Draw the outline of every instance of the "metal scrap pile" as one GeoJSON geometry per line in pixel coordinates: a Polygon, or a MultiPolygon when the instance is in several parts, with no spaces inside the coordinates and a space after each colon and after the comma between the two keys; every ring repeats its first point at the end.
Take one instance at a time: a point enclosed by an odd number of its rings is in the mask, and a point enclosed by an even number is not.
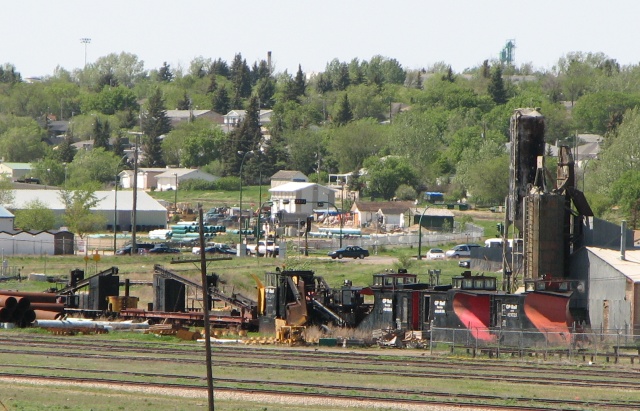
{"type": "Polygon", "coordinates": [[[0,292],[0,322],[5,323],[14,324],[18,327],[27,327],[37,319],[55,319],[61,317],[65,305],[56,301],[56,295],[51,293],[40,293],[9,291],[4,290],[0,292]]]}

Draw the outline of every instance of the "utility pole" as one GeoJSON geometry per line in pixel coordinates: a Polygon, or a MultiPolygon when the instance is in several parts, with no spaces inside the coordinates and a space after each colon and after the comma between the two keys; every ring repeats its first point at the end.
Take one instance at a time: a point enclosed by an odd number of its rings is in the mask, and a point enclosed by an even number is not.
{"type": "Polygon", "coordinates": [[[86,69],[87,61],[87,46],[90,42],[91,44],[91,38],[87,38],[85,37],[80,39],[81,43],[85,44],[84,45],[85,50],[84,57],[84,66],[86,69]]]}

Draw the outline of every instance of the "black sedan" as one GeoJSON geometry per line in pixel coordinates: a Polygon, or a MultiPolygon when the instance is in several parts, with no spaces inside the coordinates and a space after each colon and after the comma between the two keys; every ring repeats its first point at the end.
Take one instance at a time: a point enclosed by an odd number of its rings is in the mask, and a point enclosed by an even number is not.
{"type": "Polygon", "coordinates": [[[327,255],[333,259],[342,259],[343,257],[352,258],[358,258],[363,259],[369,256],[369,251],[358,246],[347,246],[337,250],[329,252],[327,255]]]}
{"type": "MultiPolygon", "coordinates": [[[[231,255],[235,255],[237,254],[236,250],[232,248],[227,245],[215,245],[213,246],[208,246],[204,249],[206,254],[216,254],[231,255]]],[[[200,253],[200,248],[193,253],[199,255],[200,253]]]]}
{"type": "Polygon", "coordinates": [[[157,246],[147,251],[149,253],[157,253],[161,254],[170,253],[181,253],[181,249],[173,248],[165,246],[157,246]]]}

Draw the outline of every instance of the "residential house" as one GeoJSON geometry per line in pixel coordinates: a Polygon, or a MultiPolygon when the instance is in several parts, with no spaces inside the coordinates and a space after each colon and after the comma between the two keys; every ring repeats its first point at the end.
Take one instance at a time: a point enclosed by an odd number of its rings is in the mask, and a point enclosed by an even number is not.
{"type": "MultiPolygon", "coordinates": [[[[233,110],[223,116],[223,123],[227,129],[231,128],[236,127],[243,121],[246,115],[246,110],[233,110]]],[[[272,110],[260,110],[259,115],[259,124],[262,125],[269,124],[271,120],[272,110]]]]}
{"type": "Polygon", "coordinates": [[[271,176],[271,188],[272,188],[291,182],[308,182],[309,180],[307,176],[303,173],[299,171],[295,170],[280,170],[271,176]]]}
{"type": "Polygon", "coordinates": [[[353,213],[354,227],[360,227],[372,225],[375,226],[380,226],[384,225],[388,228],[404,228],[406,225],[406,218],[411,212],[411,208],[414,207],[414,202],[408,201],[372,202],[360,202],[356,201],[352,206],[351,211],[353,213]]]}
{"type": "Polygon", "coordinates": [[[223,124],[225,118],[220,114],[211,110],[166,110],[166,114],[169,119],[171,123],[172,127],[182,122],[188,122],[192,119],[205,119],[213,123],[218,124],[223,124]]]}
{"type": "MultiPolygon", "coordinates": [[[[146,190],[157,189],[157,182],[156,177],[169,169],[165,168],[150,168],[138,167],[137,186],[138,189],[146,190]]],[[[120,187],[126,189],[133,188],[134,184],[133,185],[134,170],[124,170],[119,173],[120,181],[120,187]]]]}

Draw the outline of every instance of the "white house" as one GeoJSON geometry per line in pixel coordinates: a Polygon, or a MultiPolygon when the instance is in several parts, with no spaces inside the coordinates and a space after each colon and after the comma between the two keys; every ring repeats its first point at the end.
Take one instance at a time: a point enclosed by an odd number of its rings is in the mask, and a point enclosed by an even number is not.
{"type": "Polygon", "coordinates": [[[0,207],[0,231],[10,231],[14,229],[14,220],[15,216],[5,208],[1,206],[0,207]]]}
{"type": "MultiPolygon", "coordinates": [[[[246,110],[231,110],[230,112],[223,116],[223,122],[226,127],[235,127],[239,125],[244,119],[246,115],[246,110]]],[[[269,124],[271,120],[270,120],[273,110],[260,110],[259,115],[259,124],[262,125],[269,124]]]]}
{"type": "MultiPolygon", "coordinates": [[[[143,190],[148,190],[155,189],[157,183],[156,176],[165,172],[168,168],[144,168],[138,167],[137,188],[143,190]]],[[[120,181],[120,187],[125,188],[123,189],[133,188],[133,180],[134,170],[124,170],[119,173],[120,181]]]]}
{"type": "Polygon", "coordinates": [[[272,213],[276,213],[281,210],[288,213],[303,213],[309,215],[313,215],[313,210],[321,207],[331,206],[335,208],[335,191],[329,188],[315,183],[305,182],[289,182],[269,189],[272,203],[272,213]]]}

